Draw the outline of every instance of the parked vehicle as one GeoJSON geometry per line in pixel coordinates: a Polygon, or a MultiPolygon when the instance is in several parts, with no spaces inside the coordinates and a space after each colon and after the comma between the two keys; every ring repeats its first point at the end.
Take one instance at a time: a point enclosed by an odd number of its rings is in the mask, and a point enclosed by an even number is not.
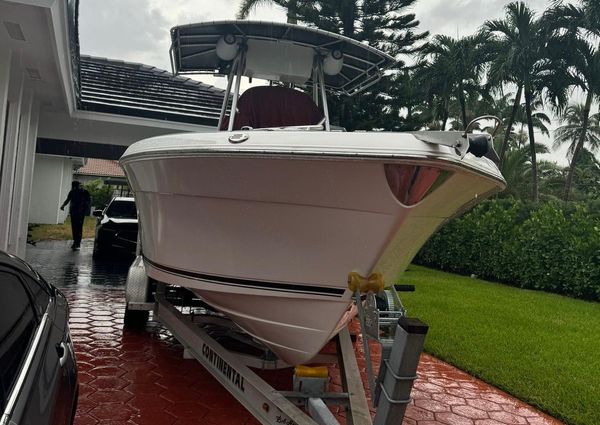
{"type": "Polygon", "coordinates": [[[78,393],[78,379],[74,351],[68,324],[69,311],[67,301],[62,293],[48,283],[22,260],[0,251],[0,407],[2,414],[0,424],[24,424],[55,425],[72,424],[77,405],[78,393]]]}
{"type": "Polygon", "coordinates": [[[326,93],[356,95],[378,81],[396,62],[395,58],[366,44],[340,35],[299,25],[253,21],[217,21],[172,27],[172,62],[175,73],[218,73],[230,75],[217,128],[224,131],[165,135],[138,141],[127,148],[120,161],[138,203],[143,230],[141,240],[145,270],[150,278],[191,289],[202,300],[234,321],[239,327],[269,347],[281,360],[292,365],[308,363],[352,318],[353,291],[347,284],[355,275],[376,276],[382,287],[396,280],[432,233],[451,217],[505,188],[504,179],[493,161],[492,134],[433,131],[401,132],[344,132],[331,126],[326,93]],[[252,87],[240,94],[241,76],[272,81],[277,84],[252,87]],[[291,86],[306,86],[313,97],[291,86]]]}
{"type": "Polygon", "coordinates": [[[104,210],[94,210],[93,215],[97,217],[93,256],[96,258],[109,254],[121,254],[134,255],[136,250],[138,227],[137,208],[133,197],[114,197],[104,210]]]}

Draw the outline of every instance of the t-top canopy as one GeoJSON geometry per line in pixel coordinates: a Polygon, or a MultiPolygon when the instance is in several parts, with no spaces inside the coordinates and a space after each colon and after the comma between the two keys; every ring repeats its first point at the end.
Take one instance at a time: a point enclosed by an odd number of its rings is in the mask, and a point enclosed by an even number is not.
{"type": "Polygon", "coordinates": [[[331,91],[352,95],[366,88],[381,78],[383,71],[395,63],[395,58],[367,45],[337,34],[313,28],[284,23],[238,20],[200,23],[178,26],[171,29],[172,46],[170,50],[173,72],[177,74],[198,73],[228,75],[238,50],[245,50],[244,76],[300,84],[313,85],[314,56],[318,55],[323,61],[325,88],[331,91]]]}

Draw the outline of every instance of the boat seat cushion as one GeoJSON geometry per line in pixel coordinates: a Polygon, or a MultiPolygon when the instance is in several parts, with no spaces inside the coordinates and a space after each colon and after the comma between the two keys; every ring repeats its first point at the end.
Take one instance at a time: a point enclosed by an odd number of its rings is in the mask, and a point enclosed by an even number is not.
{"type": "MultiPolygon", "coordinates": [[[[312,125],[319,123],[324,116],[310,97],[303,92],[289,88],[276,86],[257,86],[247,90],[240,96],[233,129],[238,130],[245,125],[256,129],[261,128],[312,125]]],[[[228,117],[226,117],[220,129],[227,129],[228,117]]]]}

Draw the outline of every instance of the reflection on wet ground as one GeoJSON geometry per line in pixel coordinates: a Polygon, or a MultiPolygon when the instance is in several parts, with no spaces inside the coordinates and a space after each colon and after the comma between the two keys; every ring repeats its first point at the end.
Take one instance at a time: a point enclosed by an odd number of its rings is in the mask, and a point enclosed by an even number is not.
{"type": "Polygon", "coordinates": [[[80,251],[70,251],[70,241],[41,242],[28,248],[27,261],[50,282],[61,289],[68,299],[70,307],[70,326],[78,365],[79,387],[79,400],[74,425],[130,425],[257,424],[250,414],[196,361],[182,359],[183,348],[168,331],[156,322],[151,322],[142,330],[123,329],[123,321],[125,306],[124,287],[131,258],[92,260],[93,240],[84,240],[80,251]]]}
{"type": "Polygon", "coordinates": [[[92,258],[93,240],[87,239],[82,241],[80,250],[74,251],[70,249],[71,241],[42,241],[33,246],[29,246],[27,252],[27,261],[35,269],[49,282],[60,288],[66,288],[74,286],[95,285],[107,287],[122,287],[125,283],[128,269],[134,258],[128,256],[110,257],[96,260],[92,258]]]}
{"type": "MultiPolygon", "coordinates": [[[[259,423],[197,361],[182,359],[182,347],[166,329],[156,322],[151,322],[142,330],[123,329],[125,302],[124,287],[131,258],[92,260],[93,240],[84,240],[80,251],[71,251],[69,241],[40,242],[36,247],[28,247],[27,260],[45,278],[64,292],[70,304],[70,324],[79,370],[79,401],[74,425],[162,425],[219,424],[252,425],[259,423]]],[[[557,425],[561,423],[493,387],[431,356],[423,354],[403,425],[493,425],[512,424],[535,425],[557,425]]],[[[291,374],[290,370],[258,373],[277,388],[290,390],[291,374]]],[[[342,391],[339,365],[331,364],[329,368],[331,390],[342,391]]],[[[359,335],[356,346],[357,360],[365,383],[366,365],[359,335]]],[[[337,419],[345,423],[343,410],[336,407],[337,419]]],[[[374,353],[379,347],[373,342],[374,353]]]]}

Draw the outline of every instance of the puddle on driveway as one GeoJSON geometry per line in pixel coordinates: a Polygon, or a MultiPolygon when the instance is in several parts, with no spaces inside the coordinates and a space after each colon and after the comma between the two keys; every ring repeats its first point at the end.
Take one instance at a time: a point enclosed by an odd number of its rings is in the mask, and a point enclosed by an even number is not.
{"type": "Polygon", "coordinates": [[[87,239],[82,241],[81,249],[77,251],[70,250],[71,241],[41,241],[34,246],[28,245],[26,258],[30,265],[37,271],[50,283],[60,288],[64,288],[88,286],[117,287],[121,288],[125,285],[128,269],[134,258],[126,256],[102,259],[97,260],[92,258],[93,246],[93,239],[87,239]]]}

